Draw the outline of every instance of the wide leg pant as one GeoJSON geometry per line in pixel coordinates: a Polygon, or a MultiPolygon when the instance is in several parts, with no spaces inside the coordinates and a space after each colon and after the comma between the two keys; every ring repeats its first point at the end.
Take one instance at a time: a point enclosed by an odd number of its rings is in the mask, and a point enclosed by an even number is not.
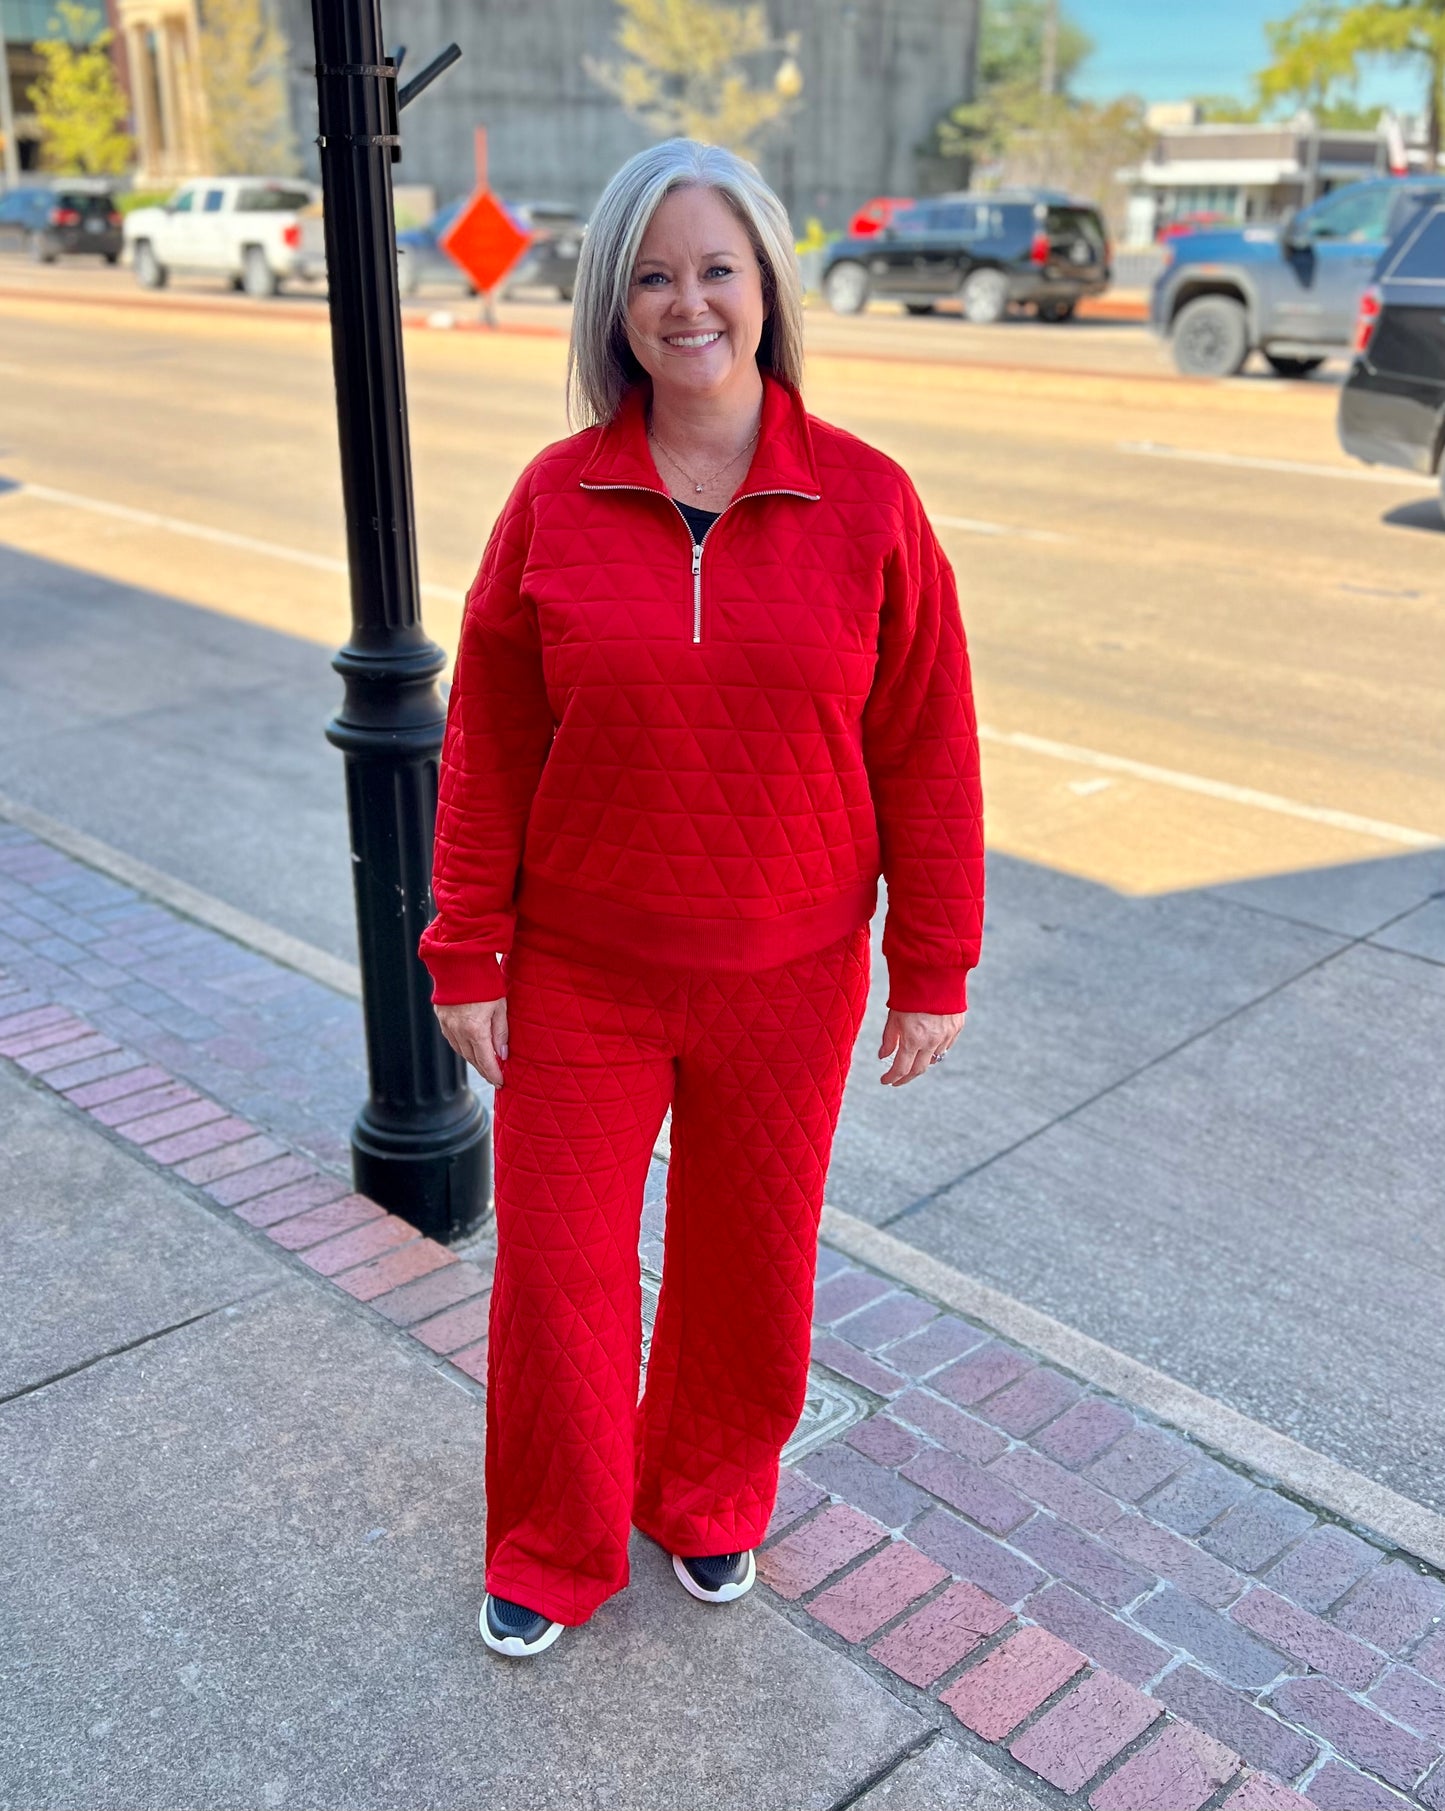
{"type": "Polygon", "coordinates": [[[780,1454],[804,1408],[820,1208],[842,1094],[869,991],[870,940],[866,925],[819,952],[772,969],[741,973],[631,965],[579,948],[564,954],[519,934],[505,962],[509,1054],[495,1102],[494,1136],[498,1254],[488,1353],[486,1589],[568,1624],[580,1623],[628,1581],[627,1540],[634,1525],[670,1551],[690,1556],[752,1549],[763,1539],[777,1493],[780,1454]],[[673,1106],[663,1280],[643,1399],[639,1406],[641,1208],[649,1161],[669,1102],[673,1106]]]}

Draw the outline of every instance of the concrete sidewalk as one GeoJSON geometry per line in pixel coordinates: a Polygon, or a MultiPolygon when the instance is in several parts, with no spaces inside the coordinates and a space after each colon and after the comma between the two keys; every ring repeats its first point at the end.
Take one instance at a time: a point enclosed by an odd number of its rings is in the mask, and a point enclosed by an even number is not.
{"type": "MultiPolygon", "coordinates": [[[[448,1253],[349,1190],[318,1061],[352,1087],[356,1006],[12,827],[0,835],[0,1137],[9,1188],[0,1425],[15,1526],[4,1557],[16,1628],[3,1664],[11,1714],[0,1745],[0,1805],[645,1806],[1084,1807],[1097,1811],[1445,1806],[1445,1582],[1399,1539],[1327,1511],[1090,1376],[1087,1357],[1049,1356],[937,1275],[889,1274],[886,1246],[822,1251],[810,1403],[791,1448],[757,1593],[725,1613],[686,1600],[656,1549],[637,1538],[634,1584],[545,1660],[522,1668],[493,1660],[477,1639],[488,1244],[448,1253]]],[[[665,1162],[651,1176],[640,1252],[646,1276],[658,1271],[665,1162]]]]}

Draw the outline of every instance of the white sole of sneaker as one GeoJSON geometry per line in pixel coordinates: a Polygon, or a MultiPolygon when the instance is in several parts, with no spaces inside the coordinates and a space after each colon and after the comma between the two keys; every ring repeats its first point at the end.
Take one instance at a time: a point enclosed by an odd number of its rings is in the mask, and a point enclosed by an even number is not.
{"type": "Polygon", "coordinates": [[[490,1596],[484,1598],[479,1617],[479,1631],[485,1644],[495,1652],[511,1657],[530,1657],[540,1653],[549,1647],[559,1638],[565,1625],[555,1621],[550,1623],[545,1631],[533,1641],[528,1642],[517,1636],[498,1637],[489,1629],[487,1621],[487,1608],[490,1601],[490,1596]]]}
{"type": "Polygon", "coordinates": [[[682,1560],[676,1555],[672,1556],[672,1563],[675,1574],[689,1594],[698,1600],[710,1603],[727,1603],[735,1600],[750,1590],[755,1581],[756,1573],[753,1554],[749,1552],[746,1576],[740,1581],[728,1583],[716,1591],[705,1590],[692,1578],[682,1560]]]}

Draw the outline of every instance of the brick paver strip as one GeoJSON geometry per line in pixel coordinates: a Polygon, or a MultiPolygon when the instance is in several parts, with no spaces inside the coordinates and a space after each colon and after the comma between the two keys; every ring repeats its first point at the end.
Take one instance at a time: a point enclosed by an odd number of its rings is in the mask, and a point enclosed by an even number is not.
{"type": "Polygon", "coordinates": [[[919,1378],[985,1343],[988,1337],[984,1332],[952,1316],[943,1316],[933,1322],[924,1330],[902,1341],[888,1352],[889,1362],[911,1377],[919,1378]]]}
{"type": "Polygon", "coordinates": [[[890,1403],[890,1414],[961,1456],[979,1463],[988,1463],[1007,1449],[1007,1441],[1002,1435],[964,1411],[921,1388],[910,1388],[890,1403]]]}
{"type": "Polygon", "coordinates": [[[886,1529],[847,1505],[833,1505],[785,1534],[757,1556],[758,1575],[781,1597],[793,1601],[823,1582],[835,1572],[887,1538],[886,1529]]]}
{"type": "Polygon", "coordinates": [[[1083,1655],[1044,1629],[1024,1626],[963,1673],[940,1697],[963,1724],[988,1741],[1000,1741],[1087,1664],[1083,1655]]]}
{"type": "Polygon", "coordinates": [[[362,1226],[332,1238],[304,1251],[301,1261],[322,1275],[333,1276],[418,1238],[418,1229],[398,1216],[385,1214],[362,1226]]]}
{"type": "Polygon", "coordinates": [[[1315,1675],[1288,1680],[1270,1694],[1270,1701],[1280,1714],[1318,1734],[1343,1756],[1401,1789],[1409,1789],[1439,1756],[1438,1748],[1361,1704],[1325,1678],[1315,1675]]]}
{"type": "Polygon", "coordinates": [[[854,1425],[844,1436],[851,1446],[878,1464],[896,1467],[919,1450],[920,1442],[911,1432],[886,1415],[878,1414],[854,1425]]]}
{"type": "Polygon", "coordinates": [[[785,1465],[780,1472],[778,1494],[765,1539],[771,1539],[827,1499],[827,1492],[790,1467],[785,1465]]]}
{"type": "Polygon", "coordinates": [[[370,1306],[398,1325],[409,1326],[490,1288],[487,1276],[476,1264],[463,1261],[451,1268],[438,1271],[374,1299],[370,1306]]]}
{"type": "Polygon", "coordinates": [[[376,1259],[336,1275],[332,1279],[335,1284],[353,1298],[362,1301],[369,1301],[404,1283],[459,1262],[456,1254],[429,1239],[416,1238],[376,1259]]]}
{"type": "Polygon", "coordinates": [[[197,1090],[166,1078],[162,1083],[107,1099],[88,1108],[89,1116],[100,1123],[114,1128],[149,1115],[198,1101],[202,1098],[197,1090]]]}
{"type": "Polygon", "coordinates": [[[1053,1574],[1073,1584],[1088,1595],[1116,1609],[1130,1603],[1155,1583],[1154,1576],[1122,1560],[1099,1540],[1042,1511],[1011,1535],[1013,1544],[1033,1558],[1053,1574]]]}
{"type": "Polygon", "coordinates": [[[1160,1673],[1173,1658],[1172,1652],[1124,1623],[1113,1614],[1063,1584],[1055,1582],[1026,1600],[1021,1612],[1082,1651],[1093,1664],[1103,1666],[1139,1687],[1160,1673]]]}
{"type": "Polygon", "coordinates": [[[1013,1757],[1061,1790],[1074,1793],[1164,1713],[1163,1707],[1107,1671],[1098,1671],[1078,1685],[1013,1741],[1008,1750],[1013,1757]]]}
{"type": "Polygon", "coordinates": [[[294,1153],[289,1153],[260,1166],[220,1179],[206,1187],[206,1193],[223,1206],[234,1207],[277,1190],[281,1187],[318,1174],[314,1165],[294,1153]]]}
{"type": "Polygon", "coordinates": [[[33,1030],[61,1023],[72,1024],[77,1022],[67,1008],[52,1004],[9,1013],[0,1018],[0,1054],[8,1054],[8,1045],[15,1038],[33,1030]]]}
{"type": "Polygon", "coordinates": [[[1201,1544],[1220,1558],[1246,1572],[1256,1572],[1277,1560],[1289,1545],[1313,1526],[1317,1518],[1309,1511],[1271,1491],[1261,1490],[1227,1513],[1203,1536],[1201,1544]]]}
{"type": "Polygon", "coordinates": [[[956,1664],[1012,1620],[1012,1611],[968,1581],[958,1581],[877,1641],[868,1653],[906,1681],[920,1687],[931,1686],[956,1664]]]}
{"type": "Polygon", "coordinates": [[[1033,1505],[991,1474],[951,1453],[926,1448],[900,1468],[903,1475],[996,1535],[1008,1534],[1035,1513],[1033,1505]]]}
{"type": "Polygon", "coordinates": [[[80,1061],[118,1051],[120,1046],[113,1040],[99,1034],[70,1043],[60,1045],[17,1058],[19,1065],[30,1073],[43,1077],[80,1061]]]}
{"type": "Polygon", "coordinates": [[[487,1380],[487,1352],[488,1342],[484,1340],[477,1344],[452,1355],[449,1362],[474,1380],[486,1386],[487,1380]]]}
{"type": "Polygon", "coordinates": [[[873,1351],[920,1329],[936,1317],[939,1311],[931,1304],[914,1295],[898,1291],[849,1316],[836,1327],[837,1332],[850,1343],[866,1351],[873,1351]]]}
{"type": "Polygon", "coordinates": [[[816,1291],[813,1319],[818,1325],[828,1325],[891,1292],[893,1286],[886,1280],[873,1274],[854,1269],[836,1274],[819,1285],[816,1291]]]}
{"type": "Polygon", "coordinates": [[[812,1354],[815,1361],[879,1395],[887,1397],[895,1394],[906,1386],[907,1380],[882,1363],[863,1354],[832,1333],[820,1333],[813,1338],[812,1354]]]}
{"type": "Polygon", "coordinates": [[[1013,1348],[991,1341],[935,1374],[930,1380],[930,1387],[961,1406],[973,1406],[1035,1367],[1034,1362],[1013,1348]]]}
{"type": "Polygon", "coordinates": [[[1196,1811],[1233,1777],[1243,1763],[1237,1753],[1187,1724],[1173,1724],[1113,1772],[1088,1798],[1093,1811],[1196,1811]]]}
{"type": "Polygon", "coordinates": [[[1256,1706],[1251,1700],[1188,1663],[1171,1670],[1152,1689],[1152,1694],[1189,1721],[1240,1752],[1252,1766],[1287,1780],[1297,1779],[1319,1756],[1319,1745],[1256,1706]]]}
{"type": "Polygon", "coordinates": [[[1142,1501],[1142,1506],[1151,1517],[1185,1536],[1197,1537],[1228,1508],[1242,1501],[1256,1488],[1242,1477],[1213,1460],[1196,1458],[1186,1470],[1142,1501]]]}
{"type": "Polygon", "coordinates": [[[143,1059],[137,1052],[123,1048],[46,1072],[46,1084],[58,1091],[67,1093],[72,1089],[102,1079],[133,1070],[142,1065],[143,1059]]]}
{"type": "Polygon", "coordinates": [[[1380,1709],[1422,1736],[1445,1747],[1445,1692],[1412,1669],[1405,1667],[1392,1667],[1369,1695],[1370,1701],[1380,1709]]]}
{"type": "Polygon", "coordinates": [[[445,1354],[456,1351],[485,1337],[488,1333],[491,1296],[488,1292],[412,1326],[411,1335],[434,1352],[445,1354]]]}
{"type": "Polygon", "coordinates": [[[861,1641],[875,1632],[948,1577],[946,1570],[905,1541],[897,1541],[860,1565],[809,1603],[809,1614],[848,1641],[861,1641]]]}
{"type": "Polygon", "coordinates": [[[276,1140],[264,1135],[257,1134],[235,1144],[225,1145],[176,1165],[177,1174],[196,1185],[203,1185],[248,1169],[254,1168],[283,1153],[283,1148],[276,1140]]]}
{"type": "Polygon", "coordinates": [[[1307,1534],[1301,1542],[1264,1574],[1264,1583],[1316,1614],[1324,1614],[1353,1585],[1384,1558],[1380,1550],[1338,1526],[1326,1523],[1307,1534]]]}
{"type": "Polygon", "coordinates": [[[168,1167],[250,1139],[255,1134],[255,1127],[248,1121],[229,1116],[202,1125],[195,1129],[146,1146],[146,1155],[153,1161],[168,1167]]]}
{"type": "Polygon", "coordinates": [[[1412,1656],[1412,1666],[1427,1677],[1445,1686],[1445,1629],[1442,1629],[1426,1639],[1412,1656]]]}
{"type": "Polygon", "coordinates": [[[1101,1489],[1125,1502],[1135,1503],[1170,1480],[1189,1464],[1193,1452],[1183,1439],[1153,1427],[1136,1425],[1111,1446],[1108,1451],[1085,1467],[1083,1475],[1101,1489]]]}
{"type": "Polygon", "coordinates": [[[1144,1628],[1179,1647],[1228,1682],[1253,1690],[1267,1685],[1293,1668],[1280,1651],[1256,1638],[1227,1617],[1167,1583],[1161,1590],[1132,1612],[1134,1620],[1144,1628]]]}
{"type": "Polygon", "coordinates": [[[1423,1634],[1445,1611],[1445,1587],[1419,1574],[1407,1562],[1395,1560],[1374,1569],[1330,1614],[1330,1620],[1391,1654],[1398,1653],[1423,1634]]]}
{"type": "Polygon", "coordinates": [[[386,1210],[367,1197],[352,1193],[304,1213],[286,1219],[268,1229],[268,1237],[284,1249],[299,1251],[384,1216],[386,1210]]]}
{"type": "Polygon", "coordinates": [[[1313,1811],[1310,1801],[1275,1779],[1263,1773],[1253,1773],[1224,1801],[1219,1811],[1313,1811]]]}
{"type": "Polygon", "coordinates": [[[1337,1761],[1329,1761],[1310,1781],[1310,1802],[1322,1811],[1414,1811],[1409,1801],[1337,1761]]]}
{"type": "Polygon", "coordinates": [[[1190,1542],[1136,1513],[1129,1513],[1109,1526],[1101,1536],[1107,1546],[1174,1583],[1198,1599],[1215,1607],[1225,1607],[1236,1599],[1250,1582],[1190,1542]]]}
{"type": "Polygon", "coordinates": [[[300,1180],[243,1202],[235,1210],[238,1218],[251,1225],[263,1229],[302,1212],[340,1198],[351,1191],[346,1182],[335,1176],[319,1174],[307,1166],[300,1180]]]}
{"type": "Polygon", "coordinates": [[[212,1100],[200,1098],[188,1103],[126,1121],[113,1127],[119,1136],[144,1149],[173,1135],[224,1117],[225,1110],[212,1100]]]}
{"type": "Polygon", "coordinates": [[[168,1085],[170,1079],[166,1072],[135,1059],[127,1069],[63,1089],[66,1099],[79,1108],[88,1110],[141,1093],[150,1088],[168,1085]]]}
{"type": "Polygon", "coordinates": [[[946,1511],[936,1509],[908,1528],[912,1541],[956,1575],[973,1582],[1003,1602],[1016,1605],[1047,1581],[1042,1570],[946,1511]]]}
{"type": "Polygon", "coordinates": [[[1386,1663],[1382,1655],[1324,1621],[1265,1588],[1257,1586],[1229,1608],[1230,1617],[1294,1659],[1304,1663],[1355,1692],[1364,1692],[1380,1675],[1386,1663]]]}
{"type": "Polygon", "coordinates": [[[927,1495],[893,1471],[872,1462],[844,1442],[834,1442],[798,1461],[799,1469],[817,1483],[891,1529],[899,1529],[930,1506],[927,1495]]]}
{"type": "Polygon", "coordinates": [[[1005,1453],[988,1468],[988,1476],[1002,1479],[1034,1502],[1052,1510],[1064,1519],[1090,1532],[1101,1534],[1121,1518],[1125,1512],[1121,1504],[1085,1480],[1041,1454],[1019,1446],[1005,1453]]]}
{"type": "Polygon", "coordinates": [[[25,1056],[58,1046],[73,1043],[86,1036],[94,1035],[93,1028],[67,1014],[59,1019],[10,1033],[0,1039],[0,1055],[17,1061],[25,1056]]]}
{"type": "Polygon", "coordinates": [[[1018,1437],[1026,1437],[1062,1413],[1082,1396],[1082,1386],[1059,1372],[1040,1366],[993,1396],[980,1412],[992,1424],[1018,1437]]]}
{"type": "Polygon", "coordinates": [[[1093,1461],[1136,1425],[1133,1417],[1122,1405],[1099,1398],[1086,1398],[1030,1437],[1030,1443],[1050,1457],[1071,1469],[1077,1469],[1093,1461]]]}

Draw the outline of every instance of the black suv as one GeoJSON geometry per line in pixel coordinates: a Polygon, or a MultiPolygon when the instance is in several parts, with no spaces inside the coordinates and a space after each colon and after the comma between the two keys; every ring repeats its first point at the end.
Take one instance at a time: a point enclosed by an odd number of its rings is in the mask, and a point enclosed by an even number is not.
{"type": "Polygon", "coordinates": [[[969,321],[988,324],[1002,319],[1011,304],[1033,305],[1041,320],[1067,321],[1081,297],[1099,294],[1108,286],[1111,248],[1098,210],[1049,191],[943,195],[898,213],[877,235],[844,238],[829,247],[822,278],[823,295],[836,313],[857,313],[872,299],[898,300],[913,314],[929,313],[941,299],[956,298],[969,321]]]}
{"type": "Polygon", "coordinates": [[[1360,302],[1355,335],[1355,359],[1339,400],[1338,429],[1344,451],[1367,462],[1397,466],[1425,474],[1440,473],[1442,514],[1445,510],[1445,466],[1442,462],[1442,443],[1445,439],[1445,199],[1418,212],[1385,252],[1360,302]]]}
{"type": "Polygon", "coordinates": [[[18,188],[0,197],[0,243],[22,246],[36,262],[50,263],[61,255],[80,254],[100,255],[114,265],[122,251],[122,224],[112,188],[68,182],[18,188]]]}

